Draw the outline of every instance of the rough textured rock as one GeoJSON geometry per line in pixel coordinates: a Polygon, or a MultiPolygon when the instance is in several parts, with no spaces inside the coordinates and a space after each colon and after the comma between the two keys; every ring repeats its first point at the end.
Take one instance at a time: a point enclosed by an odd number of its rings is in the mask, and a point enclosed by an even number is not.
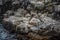
{"type": "MultiPolygon", "coordinates": [[[[16,7],[17,9],[15,11],[14,10],[13,11],[11,10],[11,11],[9,10],[5,14],[3,14],[4,15],[4,18],[3,18],[3,24],[5,29],[5,28],[11,32],[13,32],[14,31],[14,33],[16,33],[16,35],[18,40],[51,40],[50,38],[56,37],[55,36],[58,37],[59,34],[60,34],[60,22],[56,20],[54,20],[52,17],[54,17],[54,14],[53,14],[54,12],[52,11],[52,6],[51,5],[52,5],[52,3],[49,3],[46,5],[42,1],[33,0],[33,1],[32,0],[28,1],[28,0],[22,0],[22,1],[20,1],[21,3],[19,8],[17,8],[18,6],[16,7]],[[47,6],[47,8],[45,8],[47,6]],[[30,2],[28,3],[28,2],[30,2]],[[48,9],[49,8],[49,9],[48,9]]],[[[19,3],[17,4],[18,5],[19,3]]],[[[15,9],[15,8],[14,8],[15,9]]]]}

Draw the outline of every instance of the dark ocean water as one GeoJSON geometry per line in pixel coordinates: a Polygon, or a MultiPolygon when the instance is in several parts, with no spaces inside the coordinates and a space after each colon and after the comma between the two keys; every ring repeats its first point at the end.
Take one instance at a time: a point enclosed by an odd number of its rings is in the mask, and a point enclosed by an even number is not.
{"type": "Polygon", "coordinates": [[[0,24],[0,40],[17,40],[15,34],[10,34],[8,30],[7,32],[6,28],[5,30],[2,24],[0,24]]]}

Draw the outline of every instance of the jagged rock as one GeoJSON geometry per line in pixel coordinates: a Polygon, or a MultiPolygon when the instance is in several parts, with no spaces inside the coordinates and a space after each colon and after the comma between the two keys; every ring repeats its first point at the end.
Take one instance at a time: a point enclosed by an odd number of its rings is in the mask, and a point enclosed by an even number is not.
{"type": "Polygon", "coordinates": [[[31,15],[35,15],[33,16],[37,15],[37,13],[33,11],[31,11],[31,15]]]}
{"type": "Polygon", "coordinates": [[[23,23],[22,23],[16,27],[17,31],[23,33],[28,33],[29,30],[27,26],[29,24],[23,23]]]}
{"type": "Polygon", "coordinates": [[[22,17],[22,15],[18,12],[14,12],[14,16],[18,17],[22,17]]]}
{"type": "Polygon", "coordinates": [[[17,4],[19,4],[19,1],[15,0],[12,4],[12,5],[17,4]]]}
{"type": "Polygon", "coordinates": [[[3,13],[4,17],[8,17],[14,15],[14,12],[10,10],[8,10],[4,15],[3,13]]]}
{"type": "Polygon", "coordinates": [[[12,16],[8,17],[10,18],[5,18],[4,21],[11,22],[12,24],[16,24],[13,22],[16,22],[16,17],[12,16]]]}
{"type": "MultiPolygon", "coordinates": [[[[52,6],[48,4],[48,8],[45,10],[44,6],[46,5],[42,1],[39,0],[37,1],[37,0],[22,0],[20,5],[18,1],[13,2],[13,6],[15,6],[15,8],[14,8],[16,11],[10,11],[9,9],[4,15],[5,17],[3,18],[3,24],[5,26],[6,29],[10,30],[10,31],[15,31],[17,36],[20,36],[18,37],[18,40],[49,40],[51,36],[52,37],[53,36],[59,35],[60,32],[60,24],[59,24],[60,22],[57,21],[53,19],[50,17],[52,14],[48,17],[49,14],[51,13],[48,12],[52,11],[52,6]],[[18,9],[18,6],[20,6],[20,8],[18,9]],[[49,10],[48,8],[50,8],[49,10]],[[46,11],[48,9],[48,11],[46,11]],[[15,8],[16,8],[16,9],[15,8]],[[42,9],[43,9],[43,10],[42,9]],[[54,34],[55,33],[55,34],[54,34]],[[22,38],[22,39],[21,39],[22,38]]],[[[53,15],[54,16],[54,14],[53,15]]],[[[13,9],[13,8],[12,8],[13,9]]]]}
{"type": "Polygon", "coordinates": [[[10,17],[6,14],[3,14],[3,15],[5,18],[10,17]]]}
{"type": "Polygon", "coordinates": [[[25,16],[27,13],[27,11],[23,9],[20,9],[20,8],[16,11],[18,12],[23,16],[25,16]]]}
{"type": "Polygon", "coordinates": [[[45,3],[39,1],[37,2],[36,3],[36,7],[38,5],[39,6],[43,6],[44,4],[45,3]]]}
{"type": "Polygon", "coordinates": [[[52,37],[50,36],[43,36],[30,32],[32,33],[28,33],[27,35],[17,35],[17,37],[22,39],[26,37],[26,40],[48,40],[52,37]]]}
{"type": "Polygon", "coordinates": [[[30,30],[33,32],[38,33],[38,29],[39,31],[38,27],[32,26],[34,27],[30,27],[30,30]]]}
{"type": "Polygon", "coordinates": [[[22,18],[24,23],[28,23],[29,21],[29,19],[27,18],[22,18]]]}
{"type": "Polygon", "coordinates": [[[42,36],[34,33],[30,33],[27,35],[30,39],[35,40],[50,40],[48,39],[52,36],[42,36]]]}
{"type": "Polygon", "coordinates": [[[6,29],[12,31],[14,30],[15,31],[17,25],[20,24],[21,20],[20,21],[20,17],[11,16],[8,18],[4,18],[3,20],[3,24],[6,29]]]}
{"type": "Polygon", "coordinates": [[[30,5],[28,5],[26,9],[28,10],[26,11],[30,11],[34,8],[30,5]]]}
{"type": "Polygon", "coordinates": [[[40,20],[36,18],[32,18],[30,22],[31,25],[38,25],[40,22],[40,20]]]}
{"type": "Polygon", "coordinates": [[[32,16],[30,14],[26,14],[25,17],[27,17],[27,18],[32,16]]]}
{"type": "Polygon", "coordinates": [[[60,23],[58,22],[51,26],[53,29],[54,30],[58,33],[60,33],[60,23]]]}
{"type": "Polygon", "coordinates": [[[31,1],[31,3],[35,5],[35,9],[36,8],[42,9],[44,7],[44,3],[39,1],[35,2],[37,1],[31,1]]]}
{"type": "Polygon", "coordinates": [[[60,5],[54,5],[56,13],[57,12],[59,12],[60,10],[60,5]]]}
{"type": "Polygon", "coordinates": [[[32,14],[36,15],[37,14],[36,11],[32,10],[31,12],[31,16],[32,14]]]}

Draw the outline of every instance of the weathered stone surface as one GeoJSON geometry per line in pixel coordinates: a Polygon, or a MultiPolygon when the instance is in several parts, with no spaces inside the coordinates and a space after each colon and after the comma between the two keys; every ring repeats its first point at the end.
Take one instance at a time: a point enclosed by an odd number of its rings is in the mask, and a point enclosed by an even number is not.
{"type": "Polygon", "coordinates": [[[31,25],[38,25],[40,22],[40,20],[36,18],[32,18],[30,22],[31,25]]]}
{"type": "MultiPolygon", "coordinates": [[[[20,5],[20,8],[16,9],[16,11],[11,11],[9,10],[4,14],[4,18],[3,18],[3,24],[5,26],[6,29],[10,30],[10,33],[11,31],[15,31],[17,36],[18,40],[50,40],[51,37],[59,35],[60,32],[60,22],[59,22],[51,18],[51,15],[53,18],[54,14],[52,14],[50,11],[52,10],[52,7],[48,4],[49,6],[47,7],[46,11],[44,7],[45,5],[44,4],[42,1],[33,0],[33,1],[31,0],[30,1],[27,0],[23,0],[21,1],[23,3],[20,5]],[[50,8],[49,10],[48,8],[50,8]],[[13,16],[12,14],[14,14],[13,16]],[[50,14],[50,17],[49,14],[50,14]],[[44,9],[42,10],[42,9],[44,9]],[[47,10],[48,9],[48,11],[47,10]],[[29,3],[28,3],[29,2],[29,3]],[[37,8],[37,9],[36,8],[37,8]],[[51,13],[51,14],[50,14],[51,13]],[[53,15],[53,16],[52,15],[53,15]]],[[[19,4],[19,3],[18,3],[19,4]]],[[[51,4],[52,5],[52,4],[51,4]]],[[[15,9],[15,8],[14,9],[15,9]]]]}

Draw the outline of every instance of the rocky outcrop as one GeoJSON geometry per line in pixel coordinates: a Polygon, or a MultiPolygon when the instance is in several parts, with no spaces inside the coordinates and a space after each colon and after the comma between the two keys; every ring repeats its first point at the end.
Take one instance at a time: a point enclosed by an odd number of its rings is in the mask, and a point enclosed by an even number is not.
{"type": "MultiPolygon", "coordinates": [[[[58,36],[60,34],[60,22],[59,22],[51,18],[52,12],[51,10],[52,10],[52,8],[51,9],[48,9],[48,11],[46,11],[45,9],[43,9],[45,6],[44,3],[39,1],[39,2],[38,1],[37,2],[36,1],[24,1],[22,2],[21,7],[14,11],[15,10],[11,11],[11,10],[9,10],[4,14],[3,24],[6,29],[9,30],[10,32],[13,32],[16,33],[18,40],[50,40],[50,38],[52,38],[53,36],[58,36]],[[25,2],[27,3],[30,2],[31,4],[26,4],[25,6],[23,3],[25,3],[25,2]],[[38,9],[42,7],[42,9],[38,9]],[[50,13],[51,13],[51,15],[49,16],[50,13]],[[36,8],[38,8],[37,10],[36,8]],[[32,7],[33,4],[33,7],[32,7]],[[33,7],[35,7],[33,8],[33,7]],[[37,5],[38,5],[38,6],[37,5]],[[43,9],[43,10],[42,9],[43,9]],[[51,11],[51,12],[50,12],[51,11]]],[[[52,4],[47,7],[50,8],[52,4]]],[[[15,9],[15,8],[14,8],[15,9]]]]}

